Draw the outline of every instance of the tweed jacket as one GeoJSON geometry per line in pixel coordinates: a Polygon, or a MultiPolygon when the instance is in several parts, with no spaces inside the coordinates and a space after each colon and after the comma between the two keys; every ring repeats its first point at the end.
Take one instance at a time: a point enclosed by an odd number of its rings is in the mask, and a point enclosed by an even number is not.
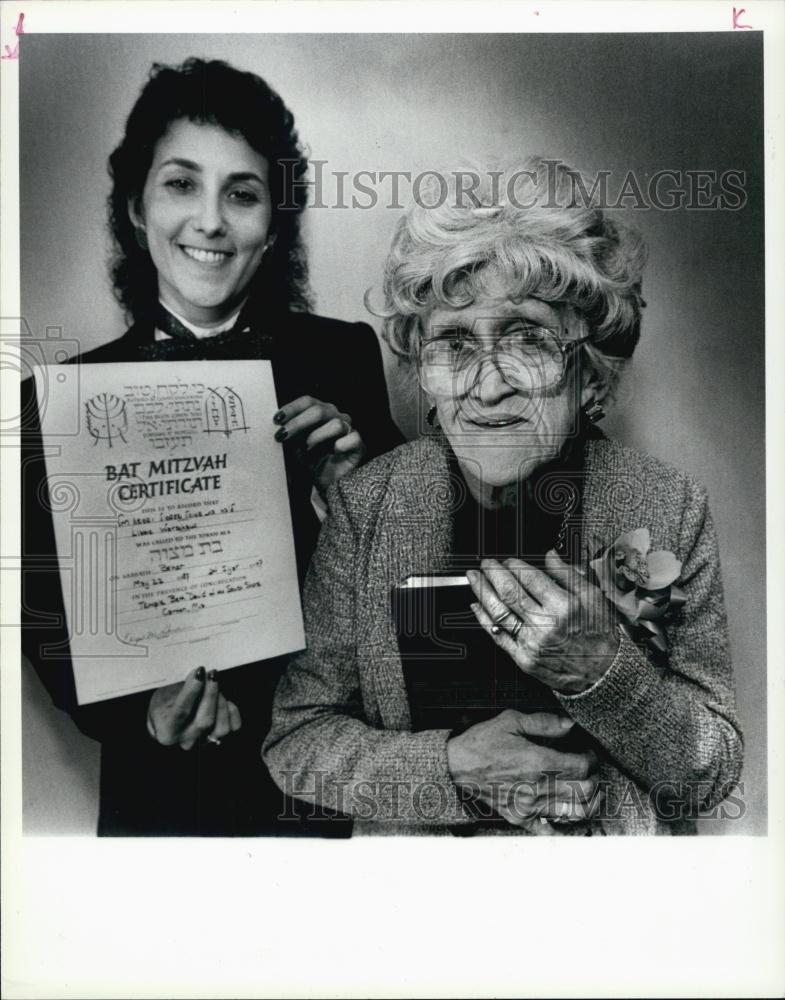
{"type": "MultiPolygon", "coordinates": [[[[271,728],[262,752],[276,782],[289,794],[352,814],[356,833],[445,833],[473,820],[449,774],[446,750],[448,730],[413,732],[390,608],[390,587],[409,574],[431,573],[447,567],[451,544],[454,506],[460,499],[449,474],[448,445],[440,435],[408,443],[379,458],[337,485],[330,498],[331,511],[309,570],[304,595],[307,648],[290,663],[276,690],[271,728]]],[[[648,526],[653,549],[670,549],[683,563],[681,585],[688,599],[667,627],[667,663],[657,662],[625,636],[608,672],[586,692],[557,698],[566,712],[600,744],[604,815],[593,822],[593,833],[693,833],[697,817],[714,811],[740,778],[743,740],[736,712],[716,538],[703,486],[658,460],[602,438],[586,442],[583,472],[583,520],[608,545],[625,531],[648,526]]],[[[512,825],[502,832],[523,832],[512,825]]]]}

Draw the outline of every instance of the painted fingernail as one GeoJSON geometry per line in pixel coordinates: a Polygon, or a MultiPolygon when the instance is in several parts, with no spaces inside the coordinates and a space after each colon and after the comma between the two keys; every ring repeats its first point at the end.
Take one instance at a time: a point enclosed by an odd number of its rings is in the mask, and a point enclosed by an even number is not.
{"type": "Polygon", "coordinates": [[[274,415],[273,420],[276,423],[281,424],[285,422],[286,416],[284,411],[280,410],[274,415]]]}
{"type": "Polygon", "coordinates": [[[195,678],[197,682],[201,683],[205,680],[206,672],[204,667],[200,667],[196,671],[195,678]]]}
{"type": "Polygon", "coordinates": [[[207,676],[208,680],[214,682],[217,680],[217,669],[212,669],[207,676]]]}
{"type": "Polygon", "coordinates": [[[479,603],[475,602],[473,602],[470,606],[472,611],[476,614],[480,613],[479,612],[480,607],[479,603]]]}
{"type": "Polygon", "coordinates": [[[283,442],[287,438],[288,434],[287,430],[285,428],[281,428],[276,431],[274,436],[276,441],[283,442]]]}

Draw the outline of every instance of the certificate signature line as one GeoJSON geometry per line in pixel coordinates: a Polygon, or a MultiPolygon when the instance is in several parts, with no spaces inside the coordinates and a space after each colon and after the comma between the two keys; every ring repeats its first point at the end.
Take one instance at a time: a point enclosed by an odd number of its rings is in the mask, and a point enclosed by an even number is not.
{"type": "MultiPolygon", "coordinates": [[[[215,639],[225,635],[231,634],[230,630],[227,629],[222,631],[213,633],[212,637],[206,637],[203,639],[184,639],[173,642],[165,643],[161,643],[161,646],[167,648],[184,644],[191,644],[197,642],[209,641],[210,638],[215,639]]],[[[245,619],[241,618],[235,621],[242,621],[245,619]]]]}
{"type": "MultiPolygon", "coordinates": [[[[261,616],[261,612],[252,612],[247,614],[240,614],[226,621],[201,625],[179,625],[171,629],[166,626],[162,629],[154,630],[139,634],[127,634],[122,637],[123,641],[140,645],[151,640],[169,639],[173,634],[181,634],[224,626],[234,626],[253,618],[261,616]]],[[[185,641],[194,641],[187,638],[185,641]]],[[[225,634],[222,632],[214,634],[225,634]]]]}

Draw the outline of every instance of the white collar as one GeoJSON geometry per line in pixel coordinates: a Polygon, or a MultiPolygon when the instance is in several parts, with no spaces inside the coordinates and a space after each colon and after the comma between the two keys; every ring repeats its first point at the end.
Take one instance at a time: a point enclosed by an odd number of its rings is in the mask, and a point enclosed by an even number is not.
{"type": "MultiPolygon", "coordinates": [[[[234,325],[242,309],[244,303],[224,322],[216,327],[207,328],[197,326],[187,320],[169,306],[161,302],[161,305],[189,330],[192,332],[197,339],[205,339],[230,330],[234,325]]],[[[155,328],[155,340],[173,339],[170,336],[160,329],[155,328]]]]}

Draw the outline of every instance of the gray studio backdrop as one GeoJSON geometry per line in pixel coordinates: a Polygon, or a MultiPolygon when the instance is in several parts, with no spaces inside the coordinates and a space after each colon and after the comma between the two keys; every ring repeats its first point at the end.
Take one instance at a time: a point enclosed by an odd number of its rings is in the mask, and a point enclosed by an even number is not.
{"type": "MultiPolygon", "coordinates": [[[[108,190],[106,160],[153,61],[178,62],[191,55],[221,58],[266,77],[294,112],[301,135],[329,179],[339,172],[448,170],[475,160],[538,152],[562,159],[589,173],[610,169],[618,180],[633,169],[642,180],[660,170],[744,170],[746,202],[740,210],[632,210],[622,214],[642,230],[650,247],[643,337],[616,410],[602,425],[612,436],[691,472],[708,486],[719,534],[741,714],[746,731],[745,816],[736,822],[704,823],[706,833],[763,833],[766,828],[766,662],[762,38],[751,31],[732,35],[469,35],[25,36],[20,68],[22,310],[35,338],[45,339],[51,357],[59,334],[87,349],[120,335],[125,327],[106,278],[105,200],[108,190]]],[[[53,709],[32,670],[23,671],[23,781],[26,833],[92,833],[97,813],[97,746],[80,735],[67,717],[53,709]]],[[[318,312],[348,320],[365,319],[363,293],[379,283],[385,253],[401,210],[390,207],[388,182],[375,209],[311,208],[306,229],[318,312]]],[[[396,418],[409,437],[417,433],[417,408],[393,357],[386,358],[396,418]]],[[[340,202],[333,180],[325,186],[327,205],[340,202]]]]}

